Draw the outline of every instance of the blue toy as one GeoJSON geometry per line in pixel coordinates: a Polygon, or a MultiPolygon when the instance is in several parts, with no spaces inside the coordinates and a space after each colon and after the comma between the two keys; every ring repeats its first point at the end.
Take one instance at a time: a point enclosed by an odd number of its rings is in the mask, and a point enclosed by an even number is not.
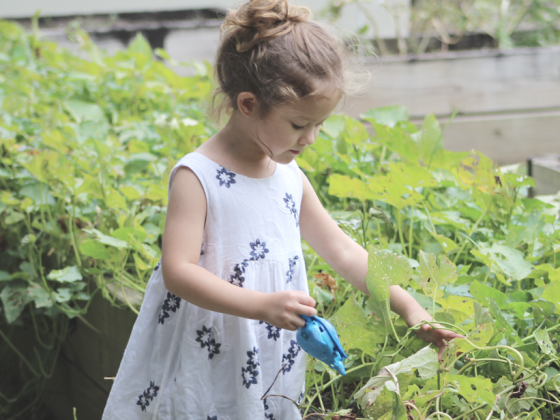
{"type": "Polygon", "coordinates": [[[323,362],[332,368],[336,369],[342,376],[346,374],[343,362],[347,357],[342,347],[336,331],[334,327],[329,321],[317,316],[310,317],[303,315],[299,315],[306,321],[306,325],[298,329],[297,334],[297,341],[301,348],[313,357],[323,362]]]}

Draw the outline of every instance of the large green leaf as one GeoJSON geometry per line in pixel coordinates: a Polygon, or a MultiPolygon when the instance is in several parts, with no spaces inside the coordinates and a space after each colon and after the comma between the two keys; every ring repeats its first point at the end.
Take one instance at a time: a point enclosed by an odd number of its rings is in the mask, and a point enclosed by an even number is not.
{"type": "Polygon", "coordinates": [[[48,279],[64,283],[66,282],[71,283],[82,279],[83,278],[77,266],[70,266],[60,270],[53,270],[49,273],[47,277],[48,279]]]}
{"type": "Polygon", "coordinates": [[[393,382],[390,389],[399,389],[398,384],[394,383],[394,379],[400,374],[412,372],[414,369],[418,369],[418,373],[423,380],[428,379],[436,375],[439,363],[436,352],[429,347],[425,347],[409,357],[399,362],[386,366],[380,370],[379,374],[368,381],[355,395],[361,406],[365,407],[373,403],[384,389],[388,382],[393,382]]]}
{"type": "Polygon", "coordinates": [[[408,115],[406,107],[401,105],[396,105],[394,106],[390,106],[372,109],[361,115],[361,118],[367,121],[374,122],[393,128],[397,123],[409,120],[408,119],[408,115]]]}
{"type": "Polygon", "coordinates": [[[442,255],[437,256],[433,254],[426,253],[421,250],[418,259],[420,266],[421,282],[421,286],[425,294],[434,297],[436,300],[443,296],[443,291],[441,288],[456,281],[457,277],[457,268],[446,256],[442,255]]]}
{"type": "Polygon", "coordinates": [[[406,286],[412,275],[412,270],[409,261],[405,256],[381,250],[376,250],[369,247],[368,254],[368,270],[366,279],[367,287],[373,300],[380,302],[385,302],[389,297],[389,287],[395,285],[406,286]]]}
{"type": "Polygon", "coordinates": [[[542,294],[541,298],[551,302],[556,305],[557,310],[560,309],[560,281],[554,281],[547,285],[543,293],[542,294]]]}
{"type": "Polygon", "coordinates": [[[104,113],[102,109],[97,104],[93,103],[86,102],[79,100],[68,100],[63,102],[65,108],[72,116],[77,123],[81,123],[83,121],[106,122],[106,118],[104,113]]]}
{"type": "Polygon", "coordinates": [[[365,313],[356,300],[352,295],[344,304],[333,317],[329,319],[338,331],[342,347],[346,349],[357,348],[374,357],[378,352],[377,344],[384,342],[385,338],[384,329],[376,327],[373,319],[367,317],[365,313]]]}
{"type": "Polygon", "coordinates": [[[488,412],[493,407],[495,396],[493,392],[493,387],[492,382],[489,378],[475,377],[471,377],[460,375],[447,374],[444,379],[450,383],[455,387],[456,387],[460,395],[466,399],[468,403],[477,405],[480,404],[485,403],[484,407],[480,408],[480,412],[488,412]]]}
{"type": "Polygon", "coordinates": [[[27,288],[25,286],[7,285],[2,290],[0,294],[6,318],[9,324],[13,322],[20,316],[26,305],[31,301],[31,298],[27,292],[27,288]]]}
{"type": "Polygon", "coordinates": [[[474,280],[470,286],[470,292],[474,298],[478,300],[481,303],[487,306],[488,303],[492,298],[501,309],[507,304],[508,296],[495,288],[490,287],[478,282],[479,281],[474,280]]]}
{"type": "Polygon", "coordinates": [[[487,258],[485,262],[494,272],[497,268],[507,276],[519,281],[527,277],[533,270],[531,263],[525,260],[523,253],[513,248],[507,246],[494,243],[489,247],[480,244],[479,250],[473,250],[472,253],[477,256],[483,256],[487,258]]]}

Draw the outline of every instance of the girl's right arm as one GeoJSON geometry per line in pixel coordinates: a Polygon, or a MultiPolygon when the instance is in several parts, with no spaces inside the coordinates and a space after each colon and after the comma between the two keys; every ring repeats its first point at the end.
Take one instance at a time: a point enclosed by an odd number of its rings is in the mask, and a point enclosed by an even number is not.
{"type": "Polygon", "coordinates": [[[247,318],[261,320],[283,329],[294,330],[306,324],[299,315],[316,316],[315,302],[309,295],[299,291],[282,291],[271,293],[265,293],[238,287],[216,276],[198,264],[206,216],[206,197],[200,182],[194,173],[189,168],[179,168],[174,177],[169,194],[169,200],[162,247],[162,270],[165,287],[172,293],[189,302],[203,308],[210,310],[247,318]]]}

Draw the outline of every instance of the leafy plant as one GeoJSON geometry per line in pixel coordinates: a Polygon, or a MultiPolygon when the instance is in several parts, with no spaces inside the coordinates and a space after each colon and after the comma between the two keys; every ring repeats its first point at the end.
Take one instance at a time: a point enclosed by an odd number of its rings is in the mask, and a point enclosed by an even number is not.
{"type": "MultiPolygon", "coordinates": [[[[180,78],[155,57],[147,42],[139,35],[127,50],[110,57],[101,52],[81,30],[75,28],[71,35],[81,46],[86,58],[81,58],[41,39],[37,29],[31,37],[18,25],[0,20],[0,251],[0,337],[2,358],[14,359],[13,370],[0,373],[4,379],[0,387],[0,418],[22,417],[38,409],[45,383],[51,376],[71,318],[83,319],[94,294],[99,292],[116,305],[128,305],[136,312],[150,274],[159,258],[167,195],[167,175],[178,158],[191,151],[214,131],[200,105],[211,89],[206,67],[198,66],[199,75],[180,78]]],[[[166,57],[165,52],[157,50],[156,54],[166,57]]]]}
{"type": "Polygon", "coordinates": [[[330,317],[348,354],[346,378],[311,360],[308,370],[306,410],[322,412],[352,409],[367,419],[403,418],[426,419],[442,418],[554,418],[554,408],[560,404],[558,383],[560,367],[557,355],[560,273],[556,259],[560,248],[560,225],[557,207],[526,195],[533,180],[522,174],[504,172],[479,152],[454,153],[444,150],[439,122],[430,114],[419,128],[409,122],[404,107],[389,107],[370,111],[361,117],[372,124],[375,135],[369,135],[362,123],[345,116],[330,117],[313,147],[298,159],[341,227],[369,251],[369,268],[367,281],[370,297],[351,294],[342,281],[311,252],[307,260],[309,271],[326,270],[339,282],[335,297],[330,300],[311,277],[310,283],[320,311],[330,317]],[[420,325],[409,328],[387,308],[388,287],[392,285],[402,285],[445,328],[451,328],[466,337],[452,342],[438,363],[436,354],[413,334],[420,325]]]}
{"type": "MultiPolygon", "coordinates": [[[[405,107],[375,109],[361,116],[370,126],[344,115],[328,119],[313,146],[297,159],[319,196],[341,228],[370,252],[370,267],[367,282],[371,298],[353,290],[304,243],[310,288],[321,314],[332,321],[348,354],[345,377],[310,358],[307,376],[307,395],[302,406],[306,414],[317,412],[328,418],[469,418],[553,418],[560,400],[558,352],[560,300],[560,271],[557,260],[560,244],[559,208],[540,199],[526,197],[533,180],[520,173],[506,173],[478,152],[456,153],[444,150],[440,123],[430,114],[419,128],[409,121],[405,107]],[[394,284],[402,285],[444,328],[451,328],[466,336],[450,345],[441,360],[413,334],[419,326],[408,327],[387,309],[387,289],[394,284]]],[[[78,29],[71,33],[88,58],[77,57],[11,23],[0,21],[0,309],[1,350],[3,377],[0,393],[2,418],[17,418],[39,409],[43,388],[52,372],[71,319],[82,319],[94,294],[137,310],[154,264],[158,261],[165,216],[167,177],[176,160],[215,132],[200,105],[211,89],[206,68],[192,78],[179,77],[157,60],[141,36],[128,49],[108,58],[78,29]]],[[[158,49],[155,54],[167,59],[165,52],[158,49]]]]}
{"type": "Polygon", "coordinates": [[[370,41],[364,37],[371,27],[379,55],[385,56],[390,53],[385,40],[381,37],[377,22],[370,10],[371,6],[381,7],[394,19],[398,53],[406,54],[410,47],[420,54],[426,52],[431,38],[437,38],[441,43],[443,48],[458,43],[467,34],[479,33],[489,35],[497,48],[506,49],[516,46],[540,46],[558,44],[560,30],[557,24],[560,17],[560,0],[443,0],[415,0],[411,2],[409,31],[412,36],[420,38],[419,42],[404,37],[405,30],[398,19],[406,10],[403,2],[384,0],[331,0],[320,14],[328,20],[336,20],[340,18],[345,8],[351,5],[357,6],[367,19],[367,24],[358,30],[358,37],[361,41],[362,46],[368,46],[370,41]]]}

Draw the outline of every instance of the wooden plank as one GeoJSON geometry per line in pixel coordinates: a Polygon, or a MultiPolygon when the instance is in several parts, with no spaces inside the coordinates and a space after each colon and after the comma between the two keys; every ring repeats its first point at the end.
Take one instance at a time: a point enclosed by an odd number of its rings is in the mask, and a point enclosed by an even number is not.
{"type": "Polygon", "coordinates": [[[429,55],[423,59],[412,60],[408,58],[365,63],[363,68],[371,73],[371,83],[362,96],[348,98],[344,111],[355,117],[371,108],[405,104],[411,117],[420,117],[432,112],[438,115],[451,115],[455,110],[465,114],[506,111],[514,111],[560,107],[560,48],[556,47],[513,50],[506,53],[455,53],[447,56],[429,55]]]}
{"type": "MultiPolygon", "coordinates": [[[[548,112],[536,113],[515,113],[500,115],[461,117],[456,117],[443,133],[444,143],[447,150],[457,151],[479,150],[501,165],[527,161],[528,157],[555,153],[560,155],[560,110],[548,112]]],[[[443,119],[439,121],[444,125],[447,121],[443,119]]]]}
{"type": "Polygon", "coordinates": [[[533,177],[537,186],[532,189],[532,195],[542,195],[557,194],[560,190],[560,155],[549,155],[547,156],[537,157],[529,159],[529,175],[533,177]]]}

